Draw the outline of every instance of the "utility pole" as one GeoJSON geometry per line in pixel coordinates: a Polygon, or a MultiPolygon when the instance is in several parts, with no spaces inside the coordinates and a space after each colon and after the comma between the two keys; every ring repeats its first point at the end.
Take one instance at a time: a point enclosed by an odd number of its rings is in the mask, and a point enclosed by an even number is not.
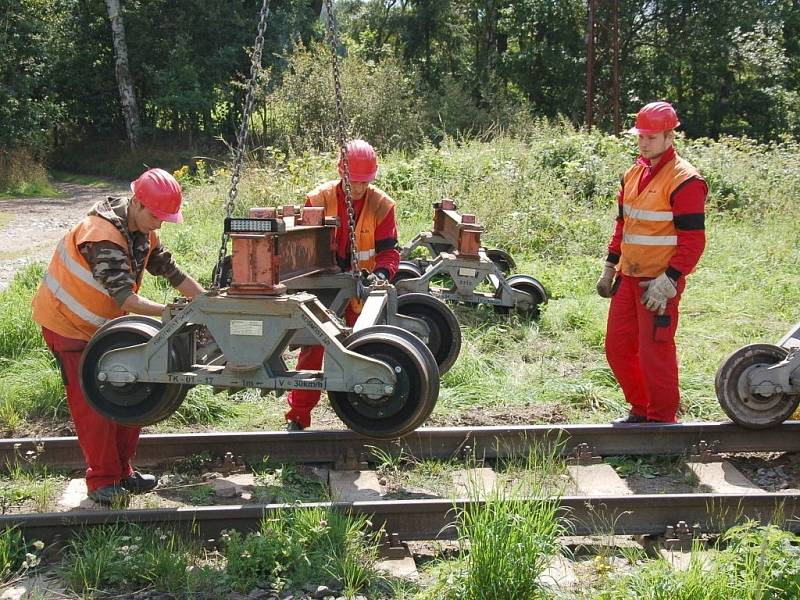
{"type": "Polygon", "coordinates": [[[586,83],[586,128],[590,129],[595,126],[612,131],[615,135],[619,135],[621,129],[620,110],[619,46],[619,0],[588,0],[586,83]]]}

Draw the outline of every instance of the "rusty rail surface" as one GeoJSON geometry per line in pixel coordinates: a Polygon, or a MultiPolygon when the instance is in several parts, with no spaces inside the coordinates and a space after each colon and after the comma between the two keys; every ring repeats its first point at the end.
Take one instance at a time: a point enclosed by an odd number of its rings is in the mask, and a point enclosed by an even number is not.
{"type": "MultiPolygon", "coordinates": [[[[426,499],[392,501],[263,505],[241,505],[161,509],[115,510],[10,515],[0,516],[0,530],[8,526],[19,527],[26,539],[62,543],[76,530],[105,524],[123,522],[190,531],[204,539],[217,538],[223,529],[255,530],[266,511],[293,511],[311,507],[329,507],[356,515],[368,515],[374,529],[397,534],[402,541],[445,539],[453,539],[458,532],[454,524],[458,510],[468,510],[481,506],[484,501],[426,499]]],[[[681,521],[698,525],[703,533],[720,532],[747,519],[754,519],[764,523],[774,522],[789,531],[800,532],[800,495],[791,493],[754,493],[750,494],[664,494],[604,497],[569,496],[551,500],[537,500],[558,502],[565,527],[564,535],[658,535],[681,521]]]]}
{"type": "MultiPolygon", "coordinates": [[[[153,465],[205,452],[216,458],[227,454],[248,459],[268,457],[272,463],[354,463],[370,456],[375,447],[396,457],[402,453],[419,458],[459,458],[472,455],[482,458],[502,458],[524,455],[534,447],[555,448],[563,455],[571,456],[579,452],[600,456],[629,455],[692,454],[703,450],[715,452],[800,452],[800,422],[789,422],[767,430],[748,430],[729,423],[704,422],[668,425],[654,424],[631,426],[597,425],[560,425],[422,428],[399,440],[374,440],[347,430],[331,430],[296,432],[251,432],[145,435],[141,437],[136,461],[138,465],[153,465]]],[[[76,437],[53,437],[49,438],[25,438],[0,440],[0,467],[25,458],[27,452],[35,454],[37,464],[78,469],[85,465],[76,437]]]]}

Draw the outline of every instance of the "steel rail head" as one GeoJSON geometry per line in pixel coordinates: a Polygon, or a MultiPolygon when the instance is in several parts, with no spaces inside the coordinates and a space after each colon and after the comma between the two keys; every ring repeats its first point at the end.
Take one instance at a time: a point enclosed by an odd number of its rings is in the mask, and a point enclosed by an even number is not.
{"type": "MultiPolygon", "coordinates": [[[[138,464],[156,464],[200,452],[221,456],[230,451],[237,455],[262,457],[267,453],[274,462],[319,463],[334,462],[349,451],[361,453],[375,447],[396,456],[405,451],[421,458],[449,458],[459,456],[466,446],[486,459],[518,456],[535,448],[549,447],[565,456],[572,456],[582,443],[590,446],[592,454],[602,456],[622,454],[634,455],[687,454],[695,449],[712,448],[714,452],[800,452],[800,422],[788,422],[768,430],[751,430],[727,423],[690,423],[675,425],[614,426],[610,425],[508,426],[446,428],[421,428],[398,440],[375,440],[348,430],[307,431],[301,436],[280,432],[246,432],[186,434],[146,434],[141,437],[137,457],[138,464]]],[[[72,468],[84,466],[84,461],[76,437],[54,437],[50,438],[25,438],[0,440],[0,466],[35,460],[39,464],[72,468]]]]}
{"type": "MultiPolygon", "coordinates": [[[[459,515],[492,502],[501,502],[505,500],[471,500],[425,499],[415,500],[261,505],[257,504],[183,508],[80,511],[66,513],[10,514],[0,516],[0,528],[18,528],[27,539],[39,539],[47,543],[59,540],[63,543],[77,530],[89,527],[120,523],[135,523],[154,526],[159,525],[198,534],[204,538],[217,538],[223,529],[256,530],[267,512],[274,514],[320,507],[369,517],[373,529],[396,533],[402,541],[456,538],[459,515]]],[[[780,492],[775,493],[723,494],[658,494],[623,496],[575,496],[526,498],[531,502],[552,502],[557,504],[562,535],[582,536],[595,534],[634,535],[660,535],[681,522],[696,524],[703,533],[718,533],[747,520],[771,523],[793,532],[800,530],[800,494],[780,492]]]]}

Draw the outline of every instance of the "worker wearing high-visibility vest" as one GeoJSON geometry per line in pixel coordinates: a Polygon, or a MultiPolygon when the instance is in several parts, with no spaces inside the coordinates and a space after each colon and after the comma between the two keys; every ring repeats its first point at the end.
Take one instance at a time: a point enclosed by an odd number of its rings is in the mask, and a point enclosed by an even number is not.
{"type": "Polygon", "coordinates": [[[629,414],[614,423],[676,422],[680,401],[677,356],[674,338],[678,323],[678,307],[687,277],[695,268],[705,248],[704,208],[708,187],[696,169],[676,153],[673,144],[675,128],[680,125],[676,111],[668,102],[653,102],[643,107],[637,115],[635,125],[628,133],[637,135],[640,155],[623,177],[618,197],[618,214],[602,275],[596,284],[599,296],[611,298],[605,345],[607,359],[630,407],[629,414]]]}
{"type": "MultiPolygon", "coordinates": [[[[347,155],[354,212],[356,253],[359,269],[369,270],[371,278],[390,281],[398,269],[400,257],[397,241],[397,231],[394,201],[384,192],[370,183],[376,178],[378,166],[376,153],[370,144],[363,140],[352,140],[347,147],[347,155]]],[[[324,207],[326,217],[339,217],[339,226],[336,232],[336,254],[339,265],[343,270],[350,270],[350,230],[342,179],[337,179],[321,185],[306,195],[306,206],[324,207]]],[[[294,389],[288,393],[289,411],[285,414],[288,431],[299,431],[311,425],[311,412],[320,400],[320,391],[294,389]]],[[[298,359],[297,370],[319,370],[322,366],[324,351],[323,346],[309,346],[302,349],[298,359]]],[[[362,307],[356,299],[346,309],[345,320],[348,325],[354,324],[362,307]]],[[[343,173],[343,162],[339,160],[339,174],[343,173]]]]}
{"type": "Polygon", "coordinates": [[[187,298],[204,292],[202,287],[177,267],[170,253],[161,243],[157,232],[164,221],[178,223],[182,221],[182,189],[172,175],[160,169],[149,169],[131,184],[132,198],[111,198],[98,202],[82,220],[70,229],[58,245],[33,301],[33,319],[41,325],[44,340],[59,364],[66,389],[67,402],[87,465],[86,482],[89,497],[103,505],[125,505],[131,494],[149,491],[156,486],[156,477],[133,470],[130,461],[135,454],[141,428],[120,425],[95,412],[86,401],[81,390],[79,365],[82,352],[91,336],[109,320],[129,313],[160,316],[165,307],[138,294],[145,270],[165,278],[187,298]]]}

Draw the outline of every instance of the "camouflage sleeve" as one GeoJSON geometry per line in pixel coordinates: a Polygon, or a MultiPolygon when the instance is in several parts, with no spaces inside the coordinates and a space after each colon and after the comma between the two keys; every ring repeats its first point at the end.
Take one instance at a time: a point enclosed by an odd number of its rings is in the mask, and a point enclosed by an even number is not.
{"type": "Polygon", "coordinates": [[[103,241],[101,242],[87,242],[79,246],[79,251],[89,264],[93,277],[103,285],[120,308],[127,298],[132,295],[135,282],[131,272],[128,257],[124,249],[118,245],[111,242],[103,241]]]}
{"type": "Polygon", "coordinates": [[[170,252],[160,242],[151,252],[146,268],[152,275],[164,277],[168,279],[172,287],[176,287],[180,285],[186,277],[186,274],[181,271],[177,266],[170,252]]]}

